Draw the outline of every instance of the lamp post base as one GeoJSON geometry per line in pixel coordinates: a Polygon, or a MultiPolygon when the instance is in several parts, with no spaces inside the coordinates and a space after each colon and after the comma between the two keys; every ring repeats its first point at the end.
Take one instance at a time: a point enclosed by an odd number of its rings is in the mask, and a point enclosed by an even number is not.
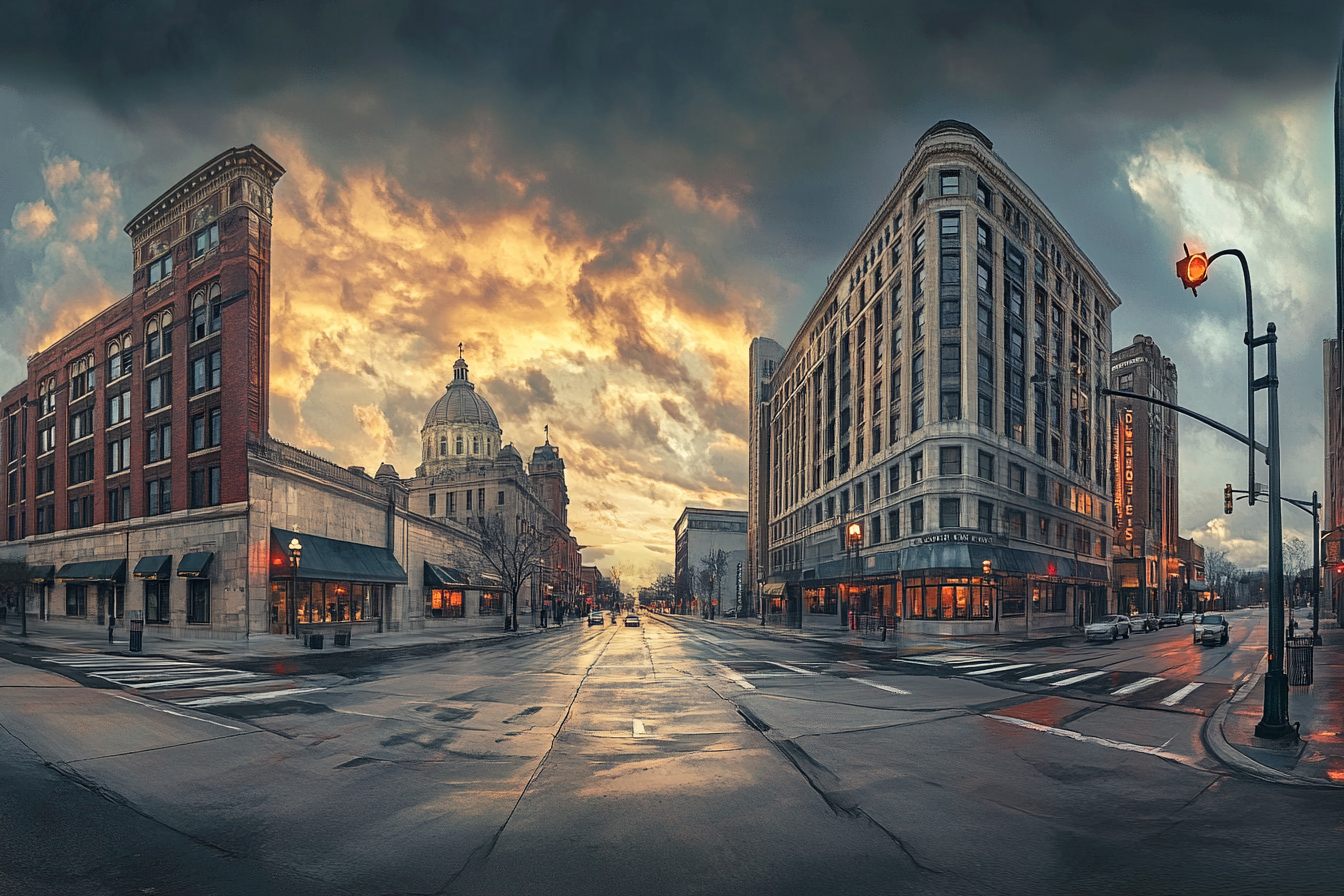
{"type": "Polygon", "coordinates": [[[1297,727],[1288,721],[1288,679],[1284,671],[1266,673],[1265,680],[1264,711],[1261,721],[1256,725],[1254,733],[1256,737],[1275,740],[1287,737],[1297,738],[1297,727]]]}

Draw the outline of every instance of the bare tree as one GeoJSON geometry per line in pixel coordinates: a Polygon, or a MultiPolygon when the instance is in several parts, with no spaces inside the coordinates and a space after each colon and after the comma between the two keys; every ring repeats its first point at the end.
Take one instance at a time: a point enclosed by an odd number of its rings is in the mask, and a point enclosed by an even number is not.
{"type": "Polygon", "coordinates": [[[1223,550],[1207,552],[1205,559],[1205,577],[1213,591],[1223,597],[1225,609],[1231,609],[1232,586],[1240,572],[1239,568],[1231,561],[1227,552],[1223,550]]]}
{"type": "Polygon", "coordinates": [[[504,631],[517,631],[517,616],[518,594],[537,568],[552,544],[553,536],[518,516],[513,523],[506,522],[502,515],[496,514],[486,518],[483,524],[473,520],[470,524],[480,540],[475,549],[482,561],[499,576],[505,590],[512,597],[511,612],[505,612],[504,631]]]}
{"type": "Polygon", "coordinates": [[[714,549],[701,558],[701,567],[708,580],[707,602],[713,607],[716,600],[721,607],[721,600],[723,581],[726,576],[728,558],[727,553],[720,549],[714,549]]]}
{"type": "Polygon", "coordinates": [[[1305,542],[1300,537],[1295,537],[1283,543],[1283,563],[1285,576],[1295,576],[1305,568],[1308,562],[1308,554],[1305,542]]]}

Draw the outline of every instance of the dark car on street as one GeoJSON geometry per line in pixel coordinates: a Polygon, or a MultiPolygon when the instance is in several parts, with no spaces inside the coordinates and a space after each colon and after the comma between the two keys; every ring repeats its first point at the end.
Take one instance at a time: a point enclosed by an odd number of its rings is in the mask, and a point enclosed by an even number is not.
{"type": "Polygon", "coordinates": [[[1159,618],[1159,627],[1178,626],[1182,623],[1181,615],[1177,613],[1163,613],[1159,618]]]}

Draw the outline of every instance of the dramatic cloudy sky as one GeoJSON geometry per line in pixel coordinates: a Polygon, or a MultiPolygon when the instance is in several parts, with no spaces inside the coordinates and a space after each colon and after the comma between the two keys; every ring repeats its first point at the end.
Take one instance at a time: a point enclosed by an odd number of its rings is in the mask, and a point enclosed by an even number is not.
{"type": "MultiPolygon", "coordinates": [[[[1251,257],[1259,321],[1279,324],[1286,494],[1306,496],[1322,482],[1321,340],[1334,333],[1332,97],[1344,9],[1328,2],[852,2],[430,2],[82,2],[11,5],[0,40],[0,378],[18,382],[28,354],[130,289],[130,252],[124,222],[179,178],[224,148],[256,142],[288,169],[275,194],[272,434],[346,465],[392,462],[404,476],[415,467],[423,415],[450,379],[457,343],[464,342],[473,377],[526,457],[547,423],[569,466],[572,523],[591,563],[621,563],[637,580],[671,567],[673,522],[686,502],[744,507],[747,344],[760,333],[787,343],[831,271],[893,183],[920,133],[942,117],[972,121],[1045,201],[1122,297],[1114,338],[1151,334],[1179,368],[1182,404],[1244,427],[1243,285],[1234,264],[1220,262],[1196,300],[1172,276],[1180,245],[1242,248],[1251,257]]],[[[1245,454],[1228,440],[1187,423],[1182,429],[1182,529],[1248,567],[1264,563],[1264,507],[1221,515],[1221,484],[1244,486],[1245,454]]],[[[1289,510],[1285,525],[1309,539],[1309,517],[1289,510]]]]}

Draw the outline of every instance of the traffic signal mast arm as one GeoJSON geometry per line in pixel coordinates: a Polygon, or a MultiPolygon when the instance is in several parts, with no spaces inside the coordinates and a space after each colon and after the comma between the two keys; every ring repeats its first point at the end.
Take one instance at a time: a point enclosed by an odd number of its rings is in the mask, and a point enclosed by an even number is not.
{"type": "MultiPolygon", "coordinates": [[[[1243,445],[1252,446],[1251,440],[1245,435],[1213,419],[1178,405],[1145,395],[1128,391],[1114,390],[1103,388],[1100,393],[1110,396],[1128,398],[1153,404],[1170,409],[1199,421],[1235,439],[1243,445]]],[[[1269,450],[1263,444],[1256,442],[1252,448],[1267,456],[1269,450]]]]}

